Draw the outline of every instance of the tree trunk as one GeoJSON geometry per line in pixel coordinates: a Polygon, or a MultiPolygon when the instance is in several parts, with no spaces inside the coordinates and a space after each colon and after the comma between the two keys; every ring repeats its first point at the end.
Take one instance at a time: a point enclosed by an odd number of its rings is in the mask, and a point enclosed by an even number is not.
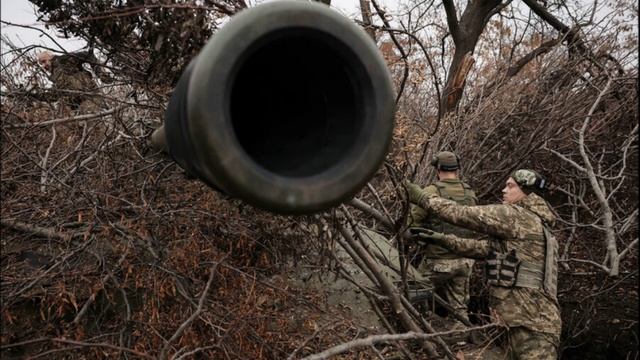
{"type": "Polygon", "coordinates": [[[376,36],[375,30],[372,26],[371,9],[369,0],[360,0],[360,5],[363,25],[366,32],[373,40],[375,42],[377,41],[376,36]]]}
{"type": "Polygon", "coordinates": [[[499,12],[502,7],[500,0],[479,0],[469,1],[460,19],[458,20],[454,2],[451,0],[443,0],[443,4],[445,8],[449,30],[453,39],[455,47],[454,55],[447,74],[447,78],[445,87],[442,93],[441,104],[440,117],[454,110],[461,99],[468,74],[474,62],[472,55],[478,40],[491,16],[499,12]]]}
{"type": "Polygon", "coordinates": [[[442,95],[442,102],[441,111],[443,111],[443,115],[454,110],[461,98],[464,88],[466,82],[466,78],[472,66],[475,61],[471,55],[471,51],[465,53],[457,49],[450,67],[446,85],[442,95]]]}

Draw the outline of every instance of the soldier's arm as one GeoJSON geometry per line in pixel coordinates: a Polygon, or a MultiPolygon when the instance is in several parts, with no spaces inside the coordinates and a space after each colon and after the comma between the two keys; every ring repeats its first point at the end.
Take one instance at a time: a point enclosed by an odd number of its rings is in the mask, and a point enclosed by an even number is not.
{"type": "Polygon", "coordinates": [[[521,216],[513,206],[500,204],[496,205],[468,206],[460,205],[455,202],[432,195],[428,195],[424,197],[421,205],[441,218],[450,223],[467,228],[473,231],[489,234],[498,239],[512,238],[517,236],[517,228],[514,226],[517,221],[512,221],[521,216]]]}
{"type": "Polygon", "coordinates": [[[419,226],[423,223],[427,216],[427,212],[422,208],[413,204],[410,204],[410,213],[408,219],[408,225],[411,226],[419,226]]]}
{"type": "Polygon", "coordinates": [[[451,234],[444,234],[444,237],[439,239],[432,239],[435,243],[442,246],[463,257],[480,259],[486,257],[492,248],[489,240],[485,238],[461,238],[451,234]]]}
{"type": "MultiPolygon", "coordinates": [[[[423,208],[417,205],[411,204],[410,207],[410,213],[408,221],[409,226],[422,226],[425,222],[429,215],[429,213],[423,208]]],[[[438,195],[437,188],[432,185],[426,187],[423,191],[428,194],[438,195]]]]}

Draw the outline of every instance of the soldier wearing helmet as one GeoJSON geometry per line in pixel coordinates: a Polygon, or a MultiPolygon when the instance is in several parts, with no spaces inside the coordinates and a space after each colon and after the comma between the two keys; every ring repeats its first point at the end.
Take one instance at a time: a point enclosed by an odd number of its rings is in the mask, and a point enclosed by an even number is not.
{"type": "Polygon", "coordinates": [[[533,170],[521,169],[510,174],[505,185],[502,204],[478,206],[465,206],[428,193],[415,184],[405,183],[410,201],[436,214],[443,219],[458,226],[463,226],[489,236],[484,238],[466,239],[450,234],[444,234],[426,230],[421,236],[462,256],[486,260],[486,279],[490,289],[490,305],[508,326],[509,348],[516,359],[556,359],[561,327],[561,320],[556,294],[558,244],[550,229],[555,222],[555,216],[541,195],[548,184],[543,176],[533,170]]]}
{"type": "MultiPolygon", "coordinates": [[[[422,246],[419,252],[421,258],[418,270],[430,280],[435,292],[448,302],[456,311],[459,315],[468,320],[467,307],[469,300],[469,281],[471,274],[474,260],[462,257],[446,248],[436,244],[430,243],[422,246]]],[[[462,205],[477,205],[476,195],[469,185],[459,179],[460,162],[458,156],[452,152],[446,151],[441,151],[432,158],[431,165],[435,167],[438,180],[424,188],[424,193],[455,201],[455,202],[462,205]]],[[[419,206],[412,205],[410,221],[413,228],[426,228],[436,232],[452,234],[462,237],[469,237],[474,235],[471,231],[446,221],[435,214],[419,206]]]]}

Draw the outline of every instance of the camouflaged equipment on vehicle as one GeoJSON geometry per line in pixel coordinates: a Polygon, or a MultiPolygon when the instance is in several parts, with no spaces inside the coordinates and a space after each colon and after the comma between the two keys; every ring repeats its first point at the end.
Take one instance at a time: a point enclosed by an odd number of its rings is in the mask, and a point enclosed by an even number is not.
{"type": "Polygon", "coordinates": [[[446,151],[441,151],[432,158],[431,165],[434,166],[440,170],[449,171],[454,171],[459,169],[459,159],[457,155],[452,152],[446,151]]]}

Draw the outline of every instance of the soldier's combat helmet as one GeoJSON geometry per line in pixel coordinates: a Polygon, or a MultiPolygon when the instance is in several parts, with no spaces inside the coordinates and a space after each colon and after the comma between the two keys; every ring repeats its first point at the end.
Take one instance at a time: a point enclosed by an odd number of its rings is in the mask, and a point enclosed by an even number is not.
{"type": "Polygon", "coordinates": [[[525,169],[518,169],[510,175],[519,186],[525,194],[529,194],[533,192],[540,194],[548,187],[548,183],[545,177],[533,170],[525,169]]]}
{"type": "Polygon", "coordinates": [[[432,158],[431,165],[435,167],[439,170],[448,171],[454,171],[459,169],[459,159],[457,155],[452,152],[446,151],[441,151],[432,158]]]}

